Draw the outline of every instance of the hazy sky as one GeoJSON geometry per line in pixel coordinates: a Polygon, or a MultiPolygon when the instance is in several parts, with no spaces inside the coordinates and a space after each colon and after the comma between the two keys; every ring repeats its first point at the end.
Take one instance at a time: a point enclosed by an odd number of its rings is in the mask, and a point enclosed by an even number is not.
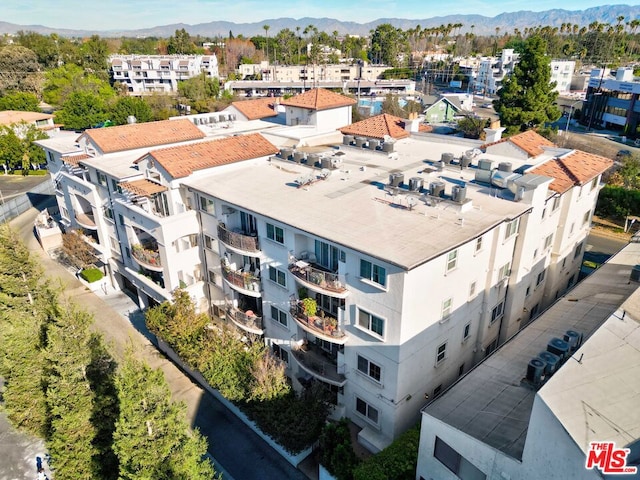
{"type": "Polygon", "coordinates": [[[519,0],[468,0],[447,2],[431,0],[238,0],[71,0],[0,0],[0,21],[24,25],[41,25],[58,28],[108,30],[113,29],[133,29],[178,23],[195,24],[219,20],[240,23],[249,23],[283,17],[299,18],[306,17],[326,17],[363,23],[380,18],[408,18],[413,19],[428,18],[453,14],[479,14],[491,17],[501,13],[525,10],[541,11],[556,8],[579,10],[606,4],[640,4],[640,0],[622,1],[567,0],[560,2],[556,0],[539,0],[534,2],[519,0]]]}

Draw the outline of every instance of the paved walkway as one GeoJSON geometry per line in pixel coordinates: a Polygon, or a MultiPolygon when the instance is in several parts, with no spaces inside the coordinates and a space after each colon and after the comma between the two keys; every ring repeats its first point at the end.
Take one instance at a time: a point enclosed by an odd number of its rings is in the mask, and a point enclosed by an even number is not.
{"type": "MultiPolygon", "coordinates": [[[[151,336],[144,325],[144,317],[134,302],[124,293],[111,291],[97,295],[87,290],[78,279],[61,265],[50,258],[40,247],[33,233],[33,222],[39,210],[33,208],[11,222],[12,227],[18,232],[29,248],[41,261],[47,276],[60,284],[65,295],[94,316],[95,320],[93,327],[111,346],[110,351],[117,360],[122,359],[126,345],[132,345],[136,354],[151,366],[163,370],[174,400],[186,402],[188,421],[207,437],[209,444],[209,452],[215,459],[215,470],[223,473],[223,479],[234,480],[307,479],[305,475],[287,462],[250,429],[211,395],[205,392],[155,349],[151,336]]],[[[0,480],[9,479],[14,477],[3,477],[3,462],[0,462],[0,480]]]]}

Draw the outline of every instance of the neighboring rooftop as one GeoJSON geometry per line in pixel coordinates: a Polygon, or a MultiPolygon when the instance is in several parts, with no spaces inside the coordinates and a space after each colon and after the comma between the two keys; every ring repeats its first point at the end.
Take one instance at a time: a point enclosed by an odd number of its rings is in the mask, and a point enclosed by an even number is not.
{"type": "Polygon", "coordinates": [[[553,143],[532,130],[530,130],[505,138],[503,138],[495,142],[484,145],[480,148],[485,149],[494,145],[507,142],[512,144],[523,151],[526,152],[529,157],[534,157],[543,153],[544,151],[543,147],[554,147],[553,143]]]}
{"type": "Polygon", "coordinates": [[[0,111],[0,125],[10,125],[19,123],[24,122],[31,123],[36,122],[42,120],[47,120],[53,118],[53,115],[40,112],[17,111],[9,110],[4,111],[0,111]]]}
{"type": "MultiPolygon", "coordinates": [[[[562,297],[550,308],[426,407],[423,412],[516,459],[521,461],[536,390],[524,381],[529,361],[545,350],[552,337],[562,337],[567,330],[573,330],[583,334],[587,344],[572,356],[589,355],[598,351],[600,343],[591,343],[589,339],[638,287],[637,283],[628,281],[640,254],[640,243],[630,243],[595,272],[562,297]]],[[[608,382],[604,380],[601,371],[611,376],[608,363],[590,359],[587,366],[584,362],[586,381],[601,382],[602,387],[598,387],[589,396],[600,407],[606,402],[630,404],[633,400],[627,396],[614,402],[619,393],[631,379],[622,373],[613,375],[608,382]]],[[[563,407],[568,423],[588,421],[578,398],[560,392],[565,375],[562,370],[574,371],[579,362],[569,359],[550,380],[548,396],[544,386],[540,392],[552,402],[572,402],[572,414],[563,407]]],[[[582,392],[583,376],[581,369],[569,385],[582,392]]],[[[633,428],[637,434],[637,412],[632,414],[629,410],[621,410],[616,417],[630,415],[635,417],[633,428]]],[[[621,358],[616,354],[616,363],[634,361],[621,358]]],[[[613,340],[612,346],[622,344],[621,339],[613,340]]],[[[577,443],[583,447],[584,433],[577,443]]],[[[638,389],[634,392],[637,411],[638,389]]],[[[634,381],[637,385],[637,362],[634,381]]],[[[635,358],[639,354],[636,346],[635,358]]],[[[626,419],[621,421],[626,427],[626,419]]]]}
{"type": "Polygon", "coordinates": [[[119,184],[122,188],[131,192],[136,195],[143,196],[150,196],[154,194],[162,192],[167,190],[167,187],[158,184],[150,180],[146,179],[142,179],[129,182],[122,182],[119,184]]]}
{"type": "Polygon", "coordinates": [[[387,137],[398,139],[409,137],[410,133],[404,129],[406,120],[399,117],[388,114],[380,114],[346,126],[339,129],[342,134],[360,136],[383,140],[387,137]]]}
{"type": "Polygon", "coordinates": [[[251,159],[268,156],[277,153],[279,149],[258,133],[240,135],[226,138],[151,151],[145,157],[151,157],[156,161],[174,178],[186,177],[195,171],[251,159]]]}
{"type": "Polygon", "coordinates": [[[93,143],[104,153],[110,153],[164,145],[205,138],[205,134],[189,120],[165,120],[155,122],[130,124],[110,127],[86,130],[79,138],[85,137],[93,143]]]}
{"type": "Polygon", "coordinates": [[[249,120],[254,120],[276,116],[278,114],[274,106],[274,98],[258,98],[249,100],[239,101],[232,102],[232,106],[236,108],[241,113],[249,120]]]}
{"type": "Polygon", "coordinates": [[[575,185],[583,185],[595,178],[613,165],[613,161],[607,158],[581,151],[574,150],[566,154],[542,164],[529,171],[529,173],[544,175],[555,178],[550,187],[554,192],[563,193],[567,191],[575,185]]]}
{"type": "Polygon", "coordinates": [[[305,108],[313,110],[323,110],[346,106],[356,105],[357,101],[353,99],[343,95],[321,88],[315,88],[281,101],[281,105],[305,108]]]}

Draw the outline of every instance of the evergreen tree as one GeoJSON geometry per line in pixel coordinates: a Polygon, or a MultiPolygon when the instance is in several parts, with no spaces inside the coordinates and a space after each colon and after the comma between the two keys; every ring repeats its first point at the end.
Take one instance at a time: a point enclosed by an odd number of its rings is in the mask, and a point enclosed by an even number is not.
{"type": "Polygon", "coordinates": [[[557,84],[551,82],[550,58],[546,56],[546,42],[538,36],[527,38],[519,60],[515,66],[512,74],[503,80],[502,88],[497,92],[498,98],[494,103],[494,107],[500,118],[502,125],[507,128],[507,134],[513,134],[533,128],[544,127],[544,123],[557,121],[562,114],[554,103],[558,95],[554,89],[557,84]]]}
{"type": "Polygon", "coordinates": [[[128,117],[131,115],[135,117],[138,123],[148,122],[152,120],[153,114],[151,109],[144,99],[135,97],[126,96],[118,99],[111,109],[110,118],[115,125],[122,125],[128,123],[128,117]]]}
{"type": "Polygon", "coordinates": [[[129,351],[116,378],[116,384],[119,396],[120,411],[115,430],[113,447],[120,463],[120,479],[182,479],[186,480],[211,479],[214,473],[211,463],[204,458],[206,451],[206,442],[198,432],[189,432],[186,421],[184,404],[171,402],[170,393],[162,372],[158,370],[152,370],[149,366],[134,359],[129,351]]]}

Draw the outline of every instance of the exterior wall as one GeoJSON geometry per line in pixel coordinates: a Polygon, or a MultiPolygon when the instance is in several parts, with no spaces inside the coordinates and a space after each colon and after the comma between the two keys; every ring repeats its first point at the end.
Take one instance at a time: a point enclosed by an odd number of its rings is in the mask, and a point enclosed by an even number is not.
{"type": "Polygon", "coordinates": [[[571,84],[575,66],[575,61],[567,61],[551,60],[551,82],[556,82],[557,84],[555,90],[561,93],[565,93],[571,91],[571,84]]]}
{"type": "Polygon", "coordinates": [[[285,106],[286,118],[286,124],[289,126],[295,126],[299,125],[308,126],[315,126],[321,131],[330,131],[334,130],[336,125],[344,126],[351,124],[351,107],[341,107],[324,110],[311,110],[306,108],[302,108],[289,106],[285,106]]]}
{"type": "Polygon", "coordinates": [[[334,81],[338,82],[349,81],[354,81],[358,79],[372,81],[377,80],[383,72],[390,67],[382,65],[365,65],[361,67],[357,65],[345,65],[341,64],[337,65],[287,65],[283,66],[277,65],[269,65],[265,62],[259,64],[242,64],[238,66],[238,73],[242,79],[252,75],[260,74],[264,80],[283,82],[295,82],[305,80],[311,82],[316,81],[334,81]]]}
{"type": "Polygon", "coordinates": [[[440,100],[425,110],[425,119],[432,123],[439,123],[443,122],[452,121],[454,116],[458,114],[458,110],[452,105],[448,102],[443,100],[440,100]]]}

